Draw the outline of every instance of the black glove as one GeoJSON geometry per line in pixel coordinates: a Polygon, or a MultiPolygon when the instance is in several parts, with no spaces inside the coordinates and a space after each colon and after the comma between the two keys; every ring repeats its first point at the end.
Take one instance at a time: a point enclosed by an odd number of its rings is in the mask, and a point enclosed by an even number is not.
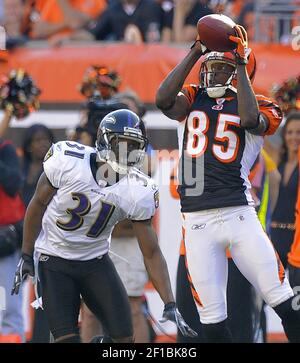
{"type": "Polygon", "coordinates": [[[11,295],[16,294],[16,296],[19,292],[20,286],[24,279],[29,275],[33,277],[34,275],[34,261],[32,256],[27,254],[23,253],[17,266],[17,271],[16,269],[15,276],[13,286],[11,293],[11,295]]]}
{"type": "Polygon", "coordinates": [[[158,320],[162,323],[168,321],[168,320],[174,322],[177,326],[178,330],[179,329],[183,336],[190,337],[195,337],[199,335],[194,331],[194,330],[190,328],[186,322],[184,320],[177,308],[175,302],[171,302],[166,304],[165,305],[163,313],[162,318],[161,320],[158,320]]]}

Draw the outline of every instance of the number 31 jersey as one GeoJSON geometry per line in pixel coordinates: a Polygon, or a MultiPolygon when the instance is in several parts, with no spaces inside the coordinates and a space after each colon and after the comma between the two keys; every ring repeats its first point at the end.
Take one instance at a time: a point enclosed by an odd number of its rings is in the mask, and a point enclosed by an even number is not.
{"type": "Polygon", "coordinates": [[[53,145],[45,156],[44,167],[44,172],[52,186],[58,190],[47,207],[43,217],[41,231],[35,245],[36,252],[73,260],[89,260],[100,256],[108,252],[111,234],[114,226],[117,222],[127,218],[133,220],[148,220],[155,214],[155,210],[158,206],[158,190],[152,179],[134,168],[119,181],[107,187],[104,181],[97,182],[94,176],[97,171],[96,154],[94,149],[74,142],[67,142],[63,141],[53,145]]]}
{"type": "MultiPolygon", "coordinates": [[[[250,169],[256,159],[263,144],[263,136],[254,135],[241,127],[240,117],[238,115],[238,105],[236,92],[231,91],[229,97],[213,99],[197,86],[187,85],[182,89],[181,94],[185,95],[190,103],[190,112],[186,119],[181,122],[178,127],[179,145],[181,158],[179,165],[179,186],[178,190],[181,198],[182,212],[189,212],[249,204],[254,204],[249,190],[251,186],[248,177],[250,169]]],[[[264,135],[274,134],[282,119],[282,114],[280,108],[264,96],[257,96],[260,113],[267,117],[270,124],[264,135]]]]}

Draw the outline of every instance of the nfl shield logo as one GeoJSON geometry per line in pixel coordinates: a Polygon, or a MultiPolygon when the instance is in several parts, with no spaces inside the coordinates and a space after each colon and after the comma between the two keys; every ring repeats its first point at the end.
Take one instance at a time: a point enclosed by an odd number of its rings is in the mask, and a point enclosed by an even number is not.
{"type": "Polygon", "coordinates": [[[223,109],[223,104],[225,100],[225,98],[217,98],[216,101],[217,105],[212,106],[213,111],[214,110],[218,110],[219,111],[223,109]]]}

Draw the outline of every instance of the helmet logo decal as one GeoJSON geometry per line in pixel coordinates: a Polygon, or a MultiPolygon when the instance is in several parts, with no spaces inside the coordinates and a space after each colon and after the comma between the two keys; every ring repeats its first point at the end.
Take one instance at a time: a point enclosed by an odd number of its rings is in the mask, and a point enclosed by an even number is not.
{"type": "Polygon", "coordinates": [[[115,124],[116,122],[116,120],[114,116],[109,116],[106,118],[106,122],[109,123],[115,124]]]}
{"type": "Polygon", "coordinates": [[[215,110],[219,111],[222,110],[224,105],[222,104],[225,102],[225,98],[216,98],[216,101],[217,105],[212,106],[212,109],[215,110]]]}
{"type": "Polygon", "coordinates": [[[131,127],[124,127],[124,133],[130,133],[132,132],[136,134],[142,134],[142,131],[139,129],[138,129],[131,127]]]}

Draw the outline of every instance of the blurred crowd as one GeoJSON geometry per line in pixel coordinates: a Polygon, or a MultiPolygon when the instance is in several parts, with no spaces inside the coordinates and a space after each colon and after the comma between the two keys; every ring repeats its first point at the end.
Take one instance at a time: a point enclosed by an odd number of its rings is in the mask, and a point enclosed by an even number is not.
{"type": "MultiPolygon", "coordinates": [[[[187,42],[195,39],[197,32],[196,27],[198,19],[211,13],[222,13],[229,16],[247,29],[250,40],[254,39],[255,17],[255,0],[121,0],[0,0],[0,24],[6,29],[8,40],[8,48],[25,43],[29,40],[47,40],[53,45],[60,45],[69,40],[104,41],[123,41],[135,43],[148,42],[187,42]]],[[[263,19],[265,32],[278,31],[271,22],[271,18],[269,13],[267,17],[263,19]]],[[[299,12],[295,11],[295,18],[290,18],[289,34],[292,27],[299,24],[299,12]]],[[[263,2],[271,6],[279,0],[263,2]]],[[[299,1],[288,0],[289,5],[299,1]]]]}

